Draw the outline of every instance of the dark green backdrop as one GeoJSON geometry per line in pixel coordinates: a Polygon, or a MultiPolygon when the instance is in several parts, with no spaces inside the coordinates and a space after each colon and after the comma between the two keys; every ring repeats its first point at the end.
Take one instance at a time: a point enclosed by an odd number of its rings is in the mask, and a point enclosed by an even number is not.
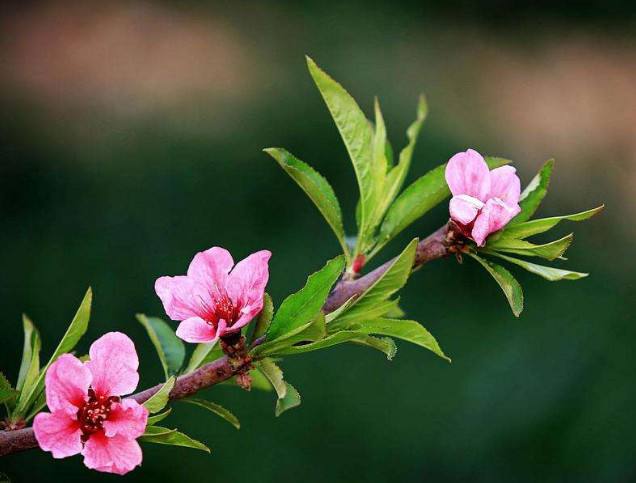
{"type": "MultiPolygon", "coordinates": [[[[243,423],[240,431],[195,407],[175,404],[174,424],[210,445],[213,454],[146,444],[143,467],[128,475],[128,481],[328,482],[379,481],[629,481],[636,477],[634,308],[633,203],[627,196],[634,159],[585,150],[586,135],[544,137],[540,146],[510,138],[509,132],[524,134],[523,123],[498,130],[499,112],[476,86],[491,85],[513,93],[519,86],[475,62],[473,44],[485,38],[492,51],[476,50],[490,60],[502,45],[514,49],[516,59],[504,62],[503,71],[519,69],[518,62],[533,58],[549,38],[553,45],[574,34],[611,43],[617,39],[632,55],[631,10],[618,4],[589,7],[570,17],[568,8],[510,7],[492,1],[481,9],[459,3],[443,8],[390,2],[376,6],[311,4],[186,4],[127,2],[81,8],[59,3],[5,8],[3,52],[8,58],[0,89],[0,304],[2,315],[1,370],[15,380],[22,342],[20,315],[26,311],[40,328],[47,357],[61,335],[89,284],[95,291],[93,318],[81,349],[107,330],[123,330],[133,338],[141,354],[142,386],[158,382],[161,368],[141,327],[134,320],[135,312],[164,315],[152,287],[158,275],[183,273],[194,252],[216,245],[230,249],[237,259],[264,247],[273,251],[269,291],[278,303],[339,250],[328,228],[303,194],[261,149],[272,145],[285,147],[320,170],[333,184],[351,221],[356,198],[354,178],[338,135],[305,69],[303,54],[308,53],[349,89],[369,113],[373,94],[380,95],[393,144],[400,147],[420,90],[429,93],[431,113],[415,152],[412,179],[466,147],[519,160],[519,170],[526,183],[549,153],[560,153],[553,190],[541,210],[544,215],[583,210],[606,201],[608,209],[597,219],[573,227],[577,236],[567,266],[593,274],[587,280],[555,284],[516,271],[526,291],[526,309],[519,321],[513,317],[495,283],[469,260],[460,266],[452,259],[438,261],[415,274],[402,295],[404,308],[431,331],[454,361],[451,366],[425,351],[401,344],[395,361],[387,362],[381,354],[352,345],[286,359],[281,366],[303,397],[302,407],[274,418],[274,395],[217,386],[205,395],[233,410],[243,423]]],[[[113,481],[115,477],[87,471],[78,457],[55,462],[48,453],[33,451],[0,459],[0,469],[15,482],[56,481],[113,481]]],[[[440,207],[406,232],[380,258],[396,253],[410,237],[426,235],[446,220],[446,207],[440,207]]],[[[533,103],[549,103],[538,89],[533,103]]],[[[537,77],[523,83],[532,93],[537,77]]]]}

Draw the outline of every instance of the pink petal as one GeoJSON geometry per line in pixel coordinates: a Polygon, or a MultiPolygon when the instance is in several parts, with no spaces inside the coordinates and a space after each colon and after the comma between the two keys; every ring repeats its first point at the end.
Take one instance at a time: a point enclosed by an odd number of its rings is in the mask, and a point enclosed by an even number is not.
{"type": "Polygon", "coordinates": [[[92,378],[91,373],[80,360],[70,354],[63,354],[54,362],[51,365],[47,371],[45,379],[45,388],[47,404],[50,410],[54,412],[63,411],[73,415],[77,413],[79,407],[84,403],[92,378]]]}
{"type": "Polygon", "coordinates": [[[462,224],[467,225],[471,223],[475,218],[480,210],[484,205],[480,200],[467,195],[459,195],[452,198],[449,204],[449,210],[452,219],[462,224]]]}
{"type": "Polygon", "coordinates": [[[187,342],[194,343],[204,343],[211,342],[217,339],[219,335],[216,328],[199,317],[193,317],[188,319],[187,319],[180,323],[176,331],[176,335],[187,342]]]}
{"type": "MultiPolygon", "coordinates": [[[[250,255],[236,265],[229,276],[227,284],[227,291],[229,296],[235,305],[247,310],[242,310],[243,316],[240,321],[244,319],[246,315],[252,317],[258,313],[262,308],[264,294],[265,288],[268,282],[269,274],[268,262],[271,257],[271,252],[267,250],[262,250],[250,255]]],[[[232,326],[232,329],[239,328],[249,322],[251,318],[241,324],[240,326],[238,322],[232,326]]]]}
{"type": "Polygon", "coordinates": [[[516,174],[516,169],[511,166],[502,166],[491,171],[490,174],[491,183],[489,195],[489,198],[498,198],[511,205],[518,204],[520,196],[520,182],[519,178],[516,174]]]}
{"type": "Polygon", "coordinates": [[[84,458],[84,464],[89,468],[99,471],[123,475],[134,469],[137,466],[141,465],[142,459],[142,452],[140,447],[136,440],[119,435],[109,438],[101,431],[90,436],[82,451],[84,458]]]}
{"type": "Polygon", "coordinates": [[[197,253],[190,264],[187,273],[188,277],[202,284],[214,295],[222,294],[225,287],[228,274],[234,264],[231,254],[226,250],[220,247],[213,247],[205,251],[197,253]]]}
{"type": "Polygon", "coordinates": [[[90,360],[85,364],[93,375],[92,387],[98,395],[122,395],[132,393],[138,385],[139,375],[137,371],[139,363],[134,344],[125,334],[118,332],[110,332],[101,337],[92,344],[89,351],[90,360]]]}
{"type": "Polygon", "coordinates": [[[103,424],[105,434],[108,438],[119,434],[129,439],[135,439],[141,436],[144,432],[147,424],[148,414],[148,410],[142,405],[131,399],[124,399],[119,403],[113,404],[108,418],[103,424]]]}
{"type": "Polygon", "coordinates": [[[173,320],[181,321],[196,316],[204,311],[204,306],[211,306],[213,302],[210,296],[210,293],[206,286],[192,278],[185,276],[177,276],[173,277],[165,276],[159,278],[155,283],[155,290],[162,302],[167,315],[173,320]]]}
{"type": "Polygon", "coordinates": [[[520,209],[519,205],[509,205],[496,198],[488,200],[488,201],[475,221],[471,235],[478,246],[483,246],[487,237],[491,234],[501,229],[515,216],[519,213],[520,209]]]}
{"type": "Polygon", "coordinates": [[[490,190],[490,179],[488,166],[480,154],[469,148],[466,152],[461,152],[454,155],[449,161],[446,167],[445,174],[446,180],[453,195],[455,196],[465,194],[485,202],[490,190]]]}
{"type": "Polygon", "coordinates": [[[82,449],[81,434],[79,422],[72,416],[64,411],[57,411],[51,414],[43,412],[36,415],[33,423],[33,427],[36,439],[41,449],[45,451],[50,451],[54,458],[65,458],[80,453],[82,449]]]}

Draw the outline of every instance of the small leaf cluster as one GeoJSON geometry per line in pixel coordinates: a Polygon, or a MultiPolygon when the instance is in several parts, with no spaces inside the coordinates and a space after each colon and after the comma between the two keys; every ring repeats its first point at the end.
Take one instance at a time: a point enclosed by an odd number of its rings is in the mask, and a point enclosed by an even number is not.
{"type": "MultiPolygon", "coordinates": [[[[363,265],[376,255],[385,245],[410,225],[450,195],[449,189],[444,178],[444,165],[437,166],[402,190],[410,167],[417,138],[429,111],[424,95],[419,98],[415,120],[407,129],[407,143],[395,159],[393,148],[387,137],[386,128],[378,99],[374,105],[374,122],[368,120],[362,110],[353,98],[343,87],[320,68],[311,58],[307,57],[309,71],[337,127],[348,153],[355,172],[360,196],[356,210],[357,236],[348,238],[345,233],[341,208],[335,192],[327,180],[313,168],[283,148],[269,148],[265,149],[304,191],[316,206],[338,239],[345,257],[348,272],[353,273],[359,271],[360,260],[363,265]],[[348,240],[354,240],[351,247],[348,240]]],[[[488,164],[492,168],[508,163],[504,158],[486,157],[488,164]]]]}
{"type": "Polygon", "coordinates": [[[544,218],[531,219],[539,207],[547,193],[554,166],[554,160],[548,160],[523,191],[520,200],[521,211],[505,228],[490,237],[483,248],[471,247],[468,254],[480,264],[498,283],[506,297],[515,316],[519,316],[523,310],[524,298],[521,285],[506,268],[480,256],[482,254],[494,257],[522,268],[549,281],[576,280],[586,277],[587,273],[578,272],[537,264],[518,257],[539,258],[550,261],[565,260],[564,255],[574,239],[573,233],[549,242],[539,244],[528,241],[527,238],[547,232],[555,227],[562,221],[584,221],[602,211],[604,205],[578,213],[544,218]]]}

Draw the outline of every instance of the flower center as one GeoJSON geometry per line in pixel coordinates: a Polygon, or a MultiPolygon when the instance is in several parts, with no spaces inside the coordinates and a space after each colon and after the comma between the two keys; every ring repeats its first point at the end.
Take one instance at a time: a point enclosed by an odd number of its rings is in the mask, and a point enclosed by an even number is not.
{"type": "Polygon", "coordinates": [[[213,298],[213,305],[211,306],[204,303],[203,305],[204,313],[202,318],[211,325],[216,327],[219,321],[223,320],[227,323],[228,327],[238,320],[240,313],[240,307],[234,304],[227,294],[221,294],[213,298]]]}
{"type": "Polygon", "coordinates": [[[104,420],[107,420],[110,413],[112,404],[120,401],[119,396],[97,396],[93,389],[89,387],[88,394],[88,399],[77,412],[77,418],[80,423],[80,427],[82,431],[82,441],[86,441],[92,434],[102,429],[104,420]]]}

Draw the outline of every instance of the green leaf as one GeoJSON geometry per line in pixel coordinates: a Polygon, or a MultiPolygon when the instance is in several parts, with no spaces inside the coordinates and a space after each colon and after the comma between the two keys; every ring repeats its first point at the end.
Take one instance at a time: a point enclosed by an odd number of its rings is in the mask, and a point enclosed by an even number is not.
{"type": "MultiPolygon", "coordinates": [[[[408,186],[397,198],[389,209],[381,226],[376,247],[372,253],[376,253],[387,243],[407,227],[449,196],[450,191],[445,180],[445,164],[433,169],[408,186]]],[[[511,162],[502,158],[486,157],[486,161],[491,169],[511,162]]]]}
{"type": "Polygon", "coordinates": [[[586,220],[599,213],[604,209],[604,204],[593,209],[574,214],[532,220],[507,226],[502,232],[501,237],[522,239],[548,231],[560,222],[564,220],[577,222],[586,220]]]}
{"type": "Polygon", "coordinates": [[[214,341],[209,343],[201,343],[196,346],[192,354],[184,373],[189,373],[195,370],[206,362],[213,354],[222,352],[221,350],[217,345],[218,339],[214,341]],[[215,351],[215,348],[219,350],[215,351]]]}
{"type": "Polygon", "coordinates": [[[333,321],[339,318],[342,314],[348,310],[355,300],[356,296],[355,295],[350,298],[343,304],[333,311],[325,315],[325,321],[327,325],[333,321]]]}
{"type": "Polygon", "coordinates": [[[222,418],[232,425],[237,429],[240,429],[240,423],[237,417],[227,409],[220,405],[203,399],[197,398],[187,398],[185,399],[181,399],[180,401],[199,406],[213,413],[222,418]]]}
{"type": "Polygon", "coordinates": [[[173,388],[176,380],[174,376],[171,376],[162,386],[157,393],[156,393],[146,401],[143,404],[150,413],[153,414],[157,413],[165,407],[169,400],[169,396],[170,392],[173,388]]]}
{"type": "Polygon", "coordinates": [[[295,407],[299,406],[301,403],[301,399],[300,395],[296,389],[289,383],[285,382],[286,387],[285,396],[282,398],[278,398],[275,409],[275,416],[278,417],[284,412],[295,407]]]}
{"type": "Polygon", "coordinates": [[[311,275],[302,289],[286,298],[277,311],[267,333],[267,340],[271,341],[282,336],[299,327],[303,326],[313,320],[321,310],[333,285],[340,276],[344,268],[344,258],[340,256],[331,260],[319,271],[311,275]]]}
{"type": "MultiPolygon", "coordinates": [[[[23,354],[16,389],[21,393],[16,403],[19,405],[34,389],[40,374],[40,357],[41,341],[39,333],[30,319],[24,313],[22,318],[23,322],[24,340],[23,354]]],[[[22,412],[28,409],[26,405],[17,415],[23,416],[22,412]]]]}
{"type": "MultiPolygon", "coordinates": [[[[273,389],[273,387],[269,381],[259,369],[255,368],[249,371],[249,375],[251,379],[251,389],[262,390],[260,391],[271,392],[273,389]]],[[[224,385],[238,386],[236,381],[236,377],[233,377],[220,383],[224,385]]]]}
{"type": "Polygon", "coordinates": [[[78,309],[67,330],[52,356],[44,368],[40,371],[36,381],[31,389],[21,393],[15,412],[15,415],[24,416],[30,406],[39,396],[43,389],[44,383],[44,377],[49,367],[60,355],[70,352],[74,348],[86,331],[89,323],[92,300],[92,289],[89,287],[78,309]]]}
{"type": "Polygon", "coordinates": [[[550,158],[543,166],[537,175],[530,182],[521,194],[520,199],[521,212],[509,223],[514,224],[524,222],[530,219],[537,210],[546,195],[554,165],[554,160],[550,158]]]}
{"type": "Polygon", "coordinates": [[[340,205],[336,195],[331,186],[325,178],[310,166],[297,158],[283,148],[268,148],[263,150],[278,162],[278,163],[301,188],[313,202],[325,219],[335,234],[344,252],[348,257],[348,248],[345,241],[345,236],[340,205]]]}
{"type": "Polygon", "coordinates": [[[33,365],[35,352],[39,354],[39,350],[41,345],[39,333],[30,319],[24,314],[22,317],[24,337],[22,357],[16,388],[18,391],[22,391],[29,372],[33,373],[33,366],[36,366],[35,373],[35,377],[36,379],[39,372],[39,355],[34,359],[38,363],[33,365]]]}
{"type": "Polygon", "coordinates": [[[176,430],[155,426],[150,426],[146,428],[146,433],[139,438],[140,441],[150,443],[169,445],[186,447],[201,450],[210,453],[210,449],[204,444],[176,430]]]}
{"type": "Polygon", "coordinates": [[[172,408],[168,408],[167,410],[161,413],[157,414],[153,416],[149,416],[147,422],[147,426],[151,426],[165,419],[169,416],[172,411],[172,408]]]}
{"type": "Polygon", "coordinates": [[[398,306],[399,298],[392,300],[386,300],[364,307],[364,310],[358,308],[354,311],[341,315],[332,323],[328,325],[328,329],[329,333],[343,329],[343,324],[346,325],[356,321],[371,320],[387,315],[389,313],[397,313],[402,315],[395,316],[390,318],[400,318],[403,314],[398,306]]]}
{"type": "Polygon", "coordinates": [[[296,328],[282,336],[270,342],[266,342],[253,348],[249,353],[255,358],[261,358],[267,356],[274,356],[280,353],[285,348],[301,342],[315,341],[324,338],[327,332],[326,329],[325,315],[320,311],[313,320],[303,326],[296,328]]]}
{"type": "Polygon", "coordinates": [[[378,280],[357,299],[353,303],[343,316],[353,317],[359,314],[367,313],[372,310],[379,304],[389,298],[404,286],[411,272],[418,242],[418,239],[413,239],[378,280]]]}
{"type": "Polygon", "coordinates": [[[147,425],[143,435],[145,437],[156,436],[166,434],[173,433],[177,431],[176,429],[171,429],[163,427],[157,426],[153,426],[147,425]]]}
{"type": "Polygon", "coordinates": [[[402,187],[408,173],[411,163],[413,153],[418,136],[428,111],[427,103],[425,98],[422,94],[419,99],[416,120],[411,124],[407,130],[408,145],[400,152],[398,165],[391,169],[387,176],[378,210],[379,216],[378,223],[382,218],[402,187]]]}
{"type": "Polygon", "coordinates": [[[159,318],[153,317],[148,317],[143,314],[137,314],[136,318],[145,328],[156,350],[162,365],[166,379],[173,375],[177,374],[182,366],[185,356],[185,347],[182,341],[177,337],[172,329],[166,322],[159,318]]]}
{"type": "Polygon", "coordinates": [[[504,293],[509,303],[514,315],[518,318],[523,309],[523,293],[521,287],[515,278],[503,267],[481,258],[475,254],[471,253],[467,254],[476,260],[486,269],[499,285],[504,293]]]}
{"type": "Polygon", "coordinates": [[[43,391],[31,406],[30,410],[28,414],[25,418],[25,421],[28,422],[36,416],[47,404],[45,391],[43,391]]]}
{"type": "Polygon", "coordinates": [[[496,252],[491,254],[509,262],[517,265],[532,273],[540,276],[550,281],[571,280],[576,280],[587,277],[590,274],[571,271],[535,264],[519,259],[501,254],[496,252]]]}
{"type": "MultiPolygon", "coordinates": [[[[376,175],[377,171],[373,158],[373,142],[374,134],[371,125],[354,99],[343,87],[317,66],[311,58],[307,57],[309,71],[325,102],[339,131],[353,165],[360,190],[361,208],[361,216],[360,233],[368,233],[369,218],[376,204],[378,196],[376,175]]],[[[358,242],[363,244],[364,240],[359,237],[358,242]]]]}
{"type": "Polygon", "coordinates": [[[369,335],[361,335],[360,336],[352,339],[349,342],[360,345],[373,348],[384,353],[389,361],[393,359],[397,352],[397,347],[394,341],[389,337],[376,337],[369,335]]]}
{"type": "Polygon", "coordinates": [[[0,403],[6,403],[16,398],[19,393],[14,389],[9,381],[4,374],[0,372],[0,403]]]}
{"type": "Polygon", "coordinates": [[[492,243],[488,243],[483,253],[489,253],[493,251],[511,253],[526,256],[535,256],[550,260],[553,260],[562,256],[573,241],[573,233],[562,238],[542,245],[537,245],[523,240],[513,239],[505,237],[499,238],[492,243]]]}
{"type": "Polygon", "coordinates": [[[281,356],[301,354],[327,348],[359,338],[365,334],[353,331],[340,331],[314,342],[301,345],[289,346],[281,348],[274,354],[277,356],[281,356]]]}
{"type": "Polygon", "coordinates": [[[407,341],[425,348],[433,352],[440,357],[450,362],[450,358],[445,355],[435,338],[419,323],[415,321],[409,320],[382,318],[371,320],[366,320],[362,322],[345,323],[338,326],[345,330],[351,330],[361,333],[383,335],[393,337],[407,341]]]}
{"type": "Polygon", "coordinates": [[[279,366],[270,359],[266,358],[255,363],[257,367],[272,385],[277,393],[278,398],[284,398],[287,390],[287,388],[283,379],[283,373],[279,366]]]}
{"type": "Polygon", "coordinates": [[[252,335],[252,340],[255,340],[264,335],[267,331],[271,322],[273,315],[274,309],[273,302],[269,294],[265,293],[264,295],[263,308],[255,324],[254,331],[252,335]]]}
{"type": "MultiPolygon", "coordinates": [[[[382,195],[384,188],[389,162],[386,155],[387,151],[387,136],[385,124],[378,99],[376,97],[374,101],[375,121],[375,130],[373,140],[373,154],[371,164],[371,177],[374,186],[372,191],[376,194],[374,203],[368,207],[368,214],[366,219],[366,223],[362,224],[361,212],[356,216],[359,223],[358,243],[356,253],[366,253],[372,240],[376,227],[384,214],[385,207],[382,202],[382,195]]],[[[362,210],[362,204],[358,203],[356,210],[362,210]]]]}

